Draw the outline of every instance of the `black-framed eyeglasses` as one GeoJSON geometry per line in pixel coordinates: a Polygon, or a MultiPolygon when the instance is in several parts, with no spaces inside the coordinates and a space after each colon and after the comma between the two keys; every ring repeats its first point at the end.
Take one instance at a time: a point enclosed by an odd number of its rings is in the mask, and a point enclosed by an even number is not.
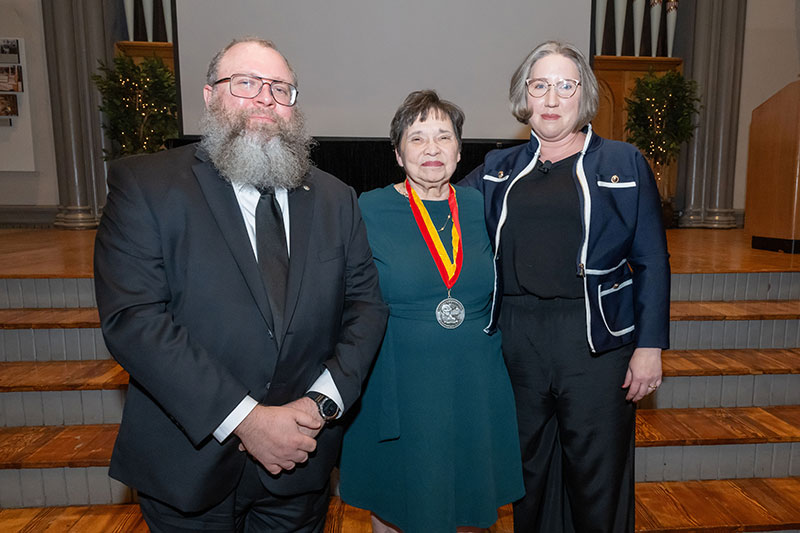
{"type": "Polygon", "coordinates": [[[229,82],[229,88],[232,95],[241,98],[251,99],[257,97],[261,92],[266,84],[269,88],[271,97],[279,104],[290,107],[295,105],[298,92],[296,87],[287,82],[254,76],[241,74],[234,74],[229,77],[218,79],[212,84],[215,86],[221,83],[229,82]]]}
{"type": "Polygon", "coordinates": [[[527,91],[532,97],[537,98],[542,97],[546,95],[550,87],[553,87],[558,97],[563,98],[571,98],[576,92],[581,83],[580,81],[572,79],[563,79],[559,80],[554,83],[549,83],[547,79],[539,78],[526,80],[527,91]]]}

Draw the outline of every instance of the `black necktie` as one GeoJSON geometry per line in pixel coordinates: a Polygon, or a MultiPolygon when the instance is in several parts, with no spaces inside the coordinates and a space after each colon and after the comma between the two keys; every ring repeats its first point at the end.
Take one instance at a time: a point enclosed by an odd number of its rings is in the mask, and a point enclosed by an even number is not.
{"type": "Polygon", "coordinates": [[[256,210],[255,219],[258,262],[264,283],[267,289],[276,337],[280,345],[286,295],[286,285],[288,274],[288,254],[282,213],[273,189],[262,192],[256,210]]]}

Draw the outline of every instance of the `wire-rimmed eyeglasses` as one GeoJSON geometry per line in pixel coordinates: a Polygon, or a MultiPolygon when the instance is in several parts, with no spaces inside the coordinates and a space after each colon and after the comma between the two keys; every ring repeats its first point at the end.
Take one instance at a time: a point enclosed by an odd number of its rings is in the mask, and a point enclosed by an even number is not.
{"type": "Polygon", "coordinates": [[[563,98],[571,98],[576,92],[578,87],[581,83],[577,80],[571,79],[563,79],[559,80],[554,83],[549,83],[547,79],[542,78],[526,79],[527,92],[533,97],[538,98],[546,95],[550,87],[553,87],[558,97],[563,98]]]}
{"type": "Polygon", "coordinates": [[[241,98],[252,99],[257,97],[261,92],[266,84],[269,88],[271,97],[279,104],[290,107],[295,105],[298,92],[296,87],[287,82],[254,76],[241,74],[234,74],[229,77],[218,79],[212,84],[215,86],[221,83],[229,82],[229,88],[232,95],[241,98]]]}

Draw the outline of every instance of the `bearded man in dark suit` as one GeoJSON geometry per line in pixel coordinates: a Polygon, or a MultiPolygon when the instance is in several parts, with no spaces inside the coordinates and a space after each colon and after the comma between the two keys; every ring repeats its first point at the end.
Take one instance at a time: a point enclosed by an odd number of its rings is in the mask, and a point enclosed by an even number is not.
{"type": "Polygon", "coordinates": [[[342,429],[336,419],[357,400],[384,331],[387,313],[353,189],[309,164],[311,142],[297,106],[296,73],[269,41],[247,39],[230,42],[210,63],[204,94],[206,108],[202,121],[203,139],[199,144],[121,160],[109,166],[109,194],[95,245],[95,284],[104,337],[113,357],[130,373],[130,384],[109,475],[138,490],[143,515],[152,531],[322,531],[328,504],[330,472],[339,454],[342,429]]]}

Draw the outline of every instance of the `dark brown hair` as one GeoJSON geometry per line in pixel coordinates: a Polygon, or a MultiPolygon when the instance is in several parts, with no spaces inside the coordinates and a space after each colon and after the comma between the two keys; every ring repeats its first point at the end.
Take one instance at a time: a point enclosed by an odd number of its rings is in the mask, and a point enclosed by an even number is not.
{"type": "Polygon", "coordinates": [[[410,93],[397,110],[391,122],[390,131],[390,138],[393,148],[398,151],[405,131],[418,119],[424,122],[432,111],[439,117],[448,117],[453,126],[460,150],[463,125],[465,116],[462,110],[456,105],[446,100],[442,100],[434,90],[421,90],[410,93]]]}

